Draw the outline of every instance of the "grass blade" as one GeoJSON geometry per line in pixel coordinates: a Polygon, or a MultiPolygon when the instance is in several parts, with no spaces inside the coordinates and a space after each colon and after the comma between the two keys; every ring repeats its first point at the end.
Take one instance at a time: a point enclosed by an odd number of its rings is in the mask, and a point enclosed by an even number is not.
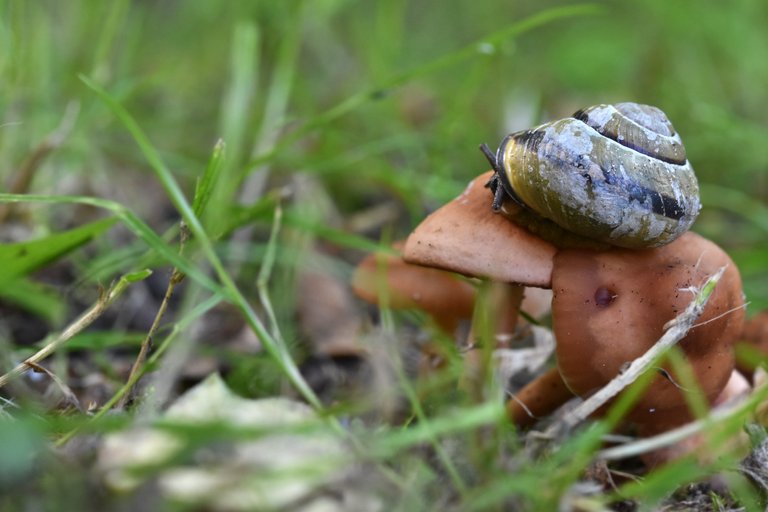
{"type": "Polygon", "coordinates": [[[0,286],[4,285],[13,279],[27,274],[42,267],[81,246],[110,228],[115,222],[116,218],[106,218],[63,232],[57,233],[35,240],[9,244],[0,244],[0,286]]]}
{"type": "Polygon", "coordinates": [[[85,76],[80,76],[81,80],[97,94],[110,108],[121,121],[133,137],[165,190],[169,198],[181,215],[183,220],[200,245],[208,261],[212,266],[222,284],[227,291],[227,297],[241,310],[250,326],[266,349],[279,365],[289,379],[308,402],[318,409],[322,407],[318,398],[304,379],[295,363],[278,341],[271,336],[225,269],[214,249],[211,240],[169,170],[152,144],[131,115],[103,89],[85,76]]]}

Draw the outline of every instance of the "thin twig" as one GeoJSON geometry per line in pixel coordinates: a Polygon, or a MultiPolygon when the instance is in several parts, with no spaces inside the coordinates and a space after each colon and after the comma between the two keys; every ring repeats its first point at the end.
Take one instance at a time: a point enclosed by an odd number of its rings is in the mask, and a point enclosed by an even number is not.
{"type": "Polygon", "coordinates": [[[618,460],[636,456],[670,446],[675,445],[700,432],[707,426],[734,415],[742,410],[740,402],[732,405],[714,410],[708,417],[688,423],[682,426],[651,437],[641,439],[599,451],[596,457],[605,460],[618,460]]]}
{"type": "Polygon", "coordinates": [[[81,413],[85,412],[76,395],[67,384],[52,371],[44,366],[33,362],[26,362],[30,369],[36,372],[45,374],[59,389],[66,400],[68,402],[72,405],[81,413]]]}
{"type": "MultiPolygon", "coordinates": [[[[166,292],[155,316],[151,326],[142,342],[139,353],[131,368],[127,382],[135,382],[135,377],[140,371],[148,354],[152,348],[154,336],[166,311],[170,300],[175,290],[175,286],[184,279],[185,274],[174,267],[166,292]]],[[[120,400],[116,408],[121,410],[125,406],[131,393],[126,393],[120,400]]]]}
{"type": "MultiPolygon", "coordinates": [[[[177,285],[183,281],[187,275],[174,266],[166,292],[150,327],[143,341],[138,355],[132,366],[127,382],[134,383],[138,381],[137,375],[141,372],[144,363],[152,347],[154,336],[167,309],[168,305],[177,285]]],[[[186,242],[189,238],[189,230],[182,221],[180,231],[180,247],[179,252],[182,256],[186,242]]],[[[119,410],[124,408],[130,396],[130,386],[128,390],[120,399],[116,407],[119,410]]]]}
{"type": "MultiPolygon", "coordinates": [[[[168,334],[162,341],[155,352],[150,355],[147,360],[148,364],[142,366],[136,374],[131,378],[108,400],[96,411],[90,419],[90,422],[96,422],[112,410],[113,407],[119,402],[121,398],[127,395],[129,391],[144,374],[148,369],[156,364],[173,342],[178,334],[187,329],[191,322],[196,320],[201,316],[219,304],[223,299],[217,296],[214,296],[197,305],[187,317],[174,325],[168,334]]],[[[84,428],[86,424],[82,423],[77,426],[65,434],[54,443],[57,448],[63,446],[68,442],[84,428]]]]}
{"type": "Polygon", "coordinates": [[[17,377],[53,353],[73,337],[84,330],[104,312],[125,290],[130,284],[136,281],[136,277],[124,276],[108,290],[102,293],[97,302],[79,317],[55,338],[36,353],[28,358],[8,372],[0,377],[0,388],[12,379],[17,377]]]}
{"type": "Polygon", "coordinates": [[[726,267],[721,267],[716,273],[707,279],[688,306],[683,312],[664,326],[666,332],[647,352],[633,361],[626,370],[618,375],[610,382],[563,417],[563,419],[549,427],[545,433],[546,438],[556,439],[560,433],[568,431],[585,420],[644,373],[654,366],[662,355],[685,336],[702,313],[707,302],[726,267]]]}

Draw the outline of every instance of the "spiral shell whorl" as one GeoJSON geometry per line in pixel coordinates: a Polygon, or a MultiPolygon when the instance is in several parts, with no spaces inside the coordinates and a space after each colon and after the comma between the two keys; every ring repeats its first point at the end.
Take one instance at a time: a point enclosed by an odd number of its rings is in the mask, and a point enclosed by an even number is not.
{"type": "Polygon", "coordinates": [[[659,109],[652,106],[633,103],[620,103],[615,105],[599,105],[578,111],[572,116],[592,127],[599,133],[613,140],[626,147],[666,162],[681,165],[686,163],[686,152],[681,140],[666,115],[659,109]]]}

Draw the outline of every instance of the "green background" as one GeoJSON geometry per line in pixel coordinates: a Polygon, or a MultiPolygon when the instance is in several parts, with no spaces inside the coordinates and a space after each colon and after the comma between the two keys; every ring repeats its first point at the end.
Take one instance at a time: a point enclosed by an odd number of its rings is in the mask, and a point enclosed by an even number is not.
{"type": "MultiPolygon", "coordinates": [[[[457,194],[468,180],[487,168],[476,146],[483,141],[494,147],[505,133],[569,114],[579,108],[603,102],[638,101],[662,107],[681,134],[701,184],[704,209],[694,229],[724,246],[740,265],[753,312],[768,305],[768,216],[766,212],[768,149],[766,94],[768,82],[768,4],[753,0],[727,2],[653,1],[578,3],[527,1],[355,1],[345,0],[281,1],[47,1],[5,0],[0,3],[0,178],[5,184],[30,150],[59,123],[69,102],[78,101],[81,108],[74,133],[35,176],[31,193],[74,193],[114,198],[156,225],[155,212],[165,200],[124,129],[77,76],[82,73],[103,86],[129,109],[187,190],[193,186],[219,137],[227,143],[227,184],[216,206],[225,217],[247,174],[256,167],[268,170],[263,192],[291,181],[304,181],[327,197],[342,219],[382,202],[403,207],[387,235],[402,239],[424,214],[457,194]]],[[[55,226],[61,212],[38,212],[42,224],[55,226]]]]}

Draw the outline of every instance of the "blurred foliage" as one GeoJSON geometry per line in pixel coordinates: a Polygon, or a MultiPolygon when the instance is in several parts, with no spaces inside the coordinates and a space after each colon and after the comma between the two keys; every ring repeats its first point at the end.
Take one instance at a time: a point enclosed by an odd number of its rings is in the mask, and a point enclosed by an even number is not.
{"type": "MultiPolygon", "coordinates": [[[[78,176],[86,182],[80,188],[112,192],[127,205],[146,193],[141,184],[147,167],[119,124],[77,77],[79,72],[98,81],[125,103],[189,188],[201,173],[215,140],[223,136],[227,145],[229,194],[235,193],[245,174],[269,165],[274,181],[283,182],[296,172],[318,175],[343,215],[388,198],[403,203],[411,215],[393,234],[400,238],[428,210],[452,197],[486,166],[476,147],[481,141],[493,144],[507,132],[571,113],[579,107],[602,102],[629,100],[654,104],[666,111],[682,135],[700,181],[740,191],[761,204],[768,196],[767,109],[764,92],[768,77],[767,4],[754,0],[719,3],[648,1],[595,3],[592,9],[555,19],[496,44],[477,44],[473,54],[432,70],[427,65],[512,24],[558,6],[556,1],[459,2],[349,1],[342,0],[225,2],[185,1],[158,2],[73,0],[69,2],[6,0],[0,3],[0,57],[2,129],[0,133],[0,177],[7,182],[15,167],[41,138],[58,124],[69,101],[81,101],[83,109],[74,135],[37,176],[32,191],[43,193],[70,191],[78,176]],[[373,90],[341,115],[326,115],[347,100],[373,90]]],[[[736,208],[707,208],[695,228],[740,256],[766,261],[766,229],[736,208]]],[[[749,265],[743,279],[755,308],[768,305],[766,270],[749,265]]],[[[158,197],[139,198],[137,205],[158,197]]]]}

